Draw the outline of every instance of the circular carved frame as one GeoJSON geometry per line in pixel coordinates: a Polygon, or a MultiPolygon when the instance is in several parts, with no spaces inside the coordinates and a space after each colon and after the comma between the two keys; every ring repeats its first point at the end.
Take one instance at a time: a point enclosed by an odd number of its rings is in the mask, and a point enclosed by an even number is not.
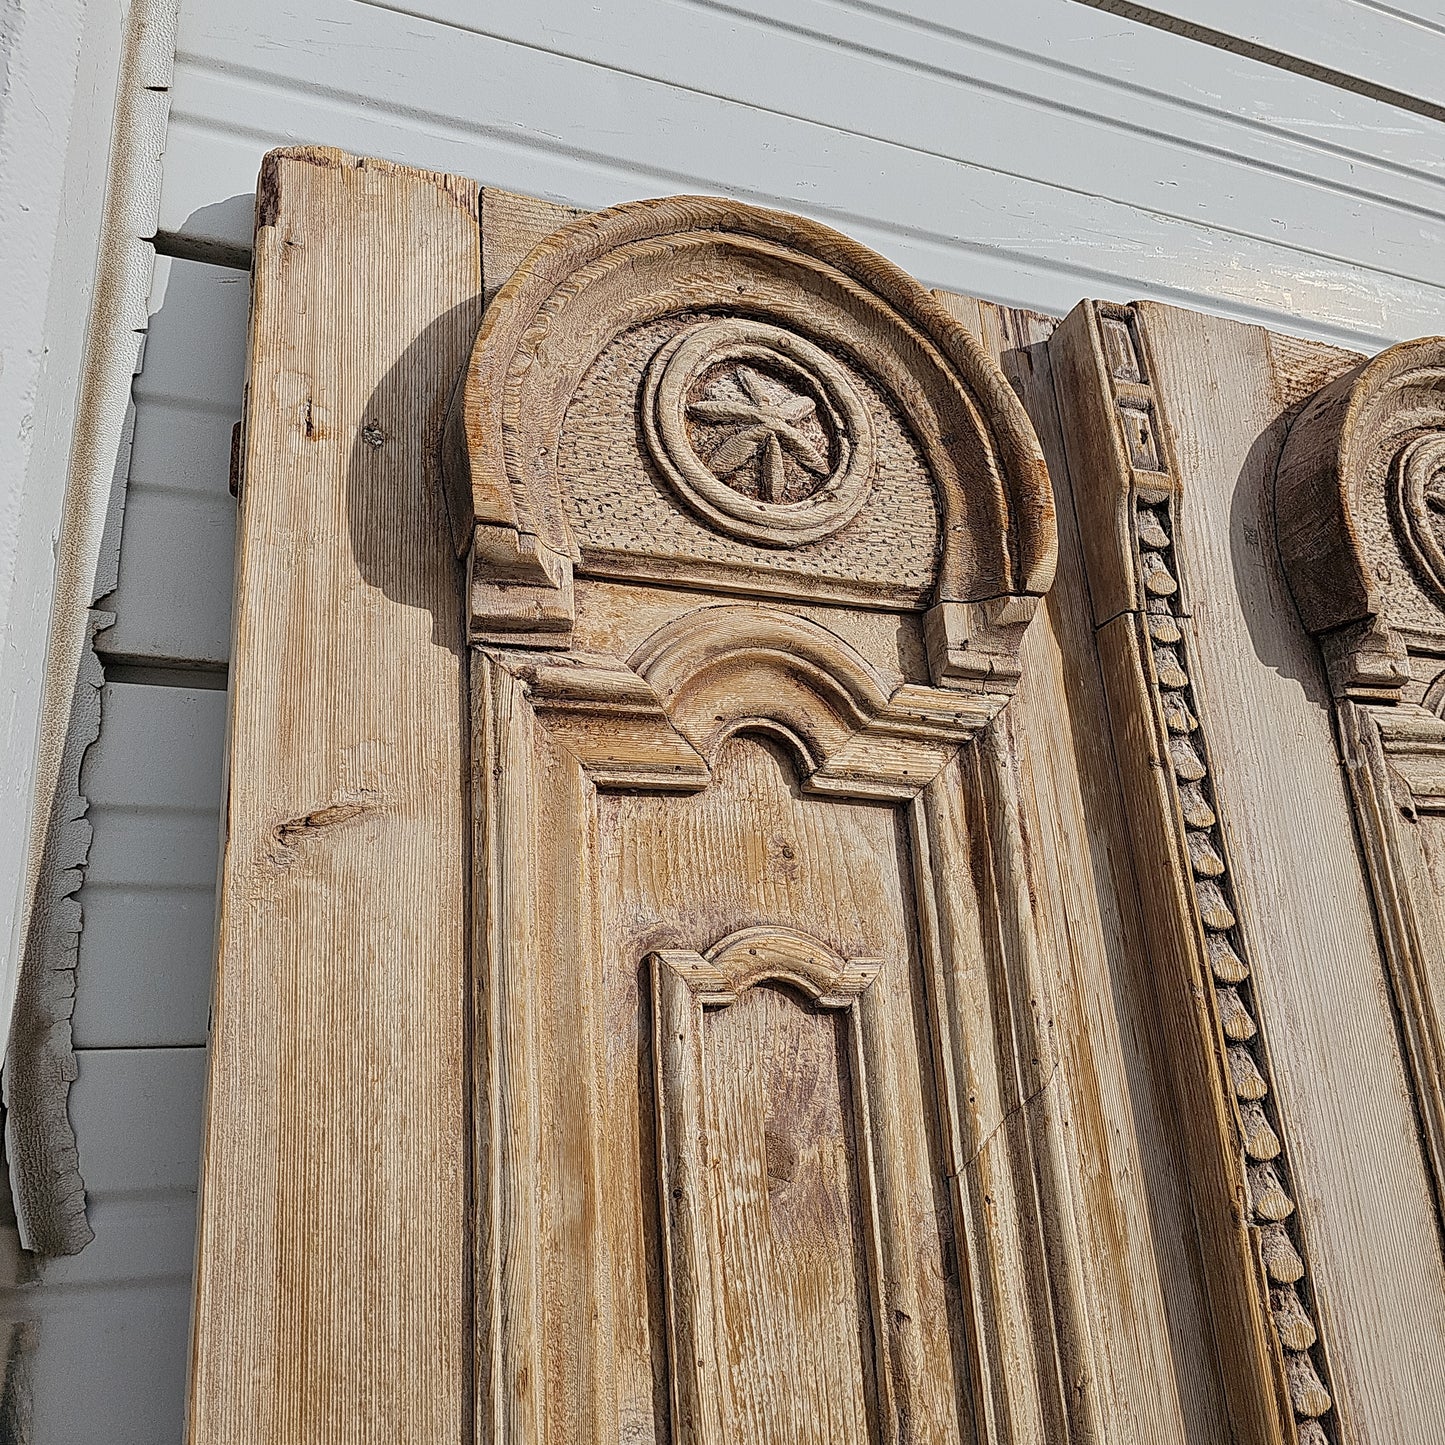
{"type": "MultiPolygon", "coordinates": [[[[654,356],[645,376],[642,403],[643,430],[651,456],[682,499],[712,525],[746,540],[772,546],[795,546],[830,535],[850,523],[868,497],[874,467],[874,441],[870,413],[844,369],[823,350],[799,335],[762,322],[736,318],[720,318],[700,323],[678,334],[654,356]],[[710,404],[726,413],[729,403],[694,401],[694,390],[708,371],[732,363],[753,364],[785,377],[801,402],[828,418],[835,458],[813,490],[799,501],[779,501],[750,495],[734,486],[700,451],[689,429],[689,417],[710,404]]],[[[780,416],[771,428],[756,423],[766,415],[758,404],[734,403],[732,439],[740,438],[781,468],[783,448],[778,434],[798,436],[797,447],[809,447],[809,441],[780,416]]]]}

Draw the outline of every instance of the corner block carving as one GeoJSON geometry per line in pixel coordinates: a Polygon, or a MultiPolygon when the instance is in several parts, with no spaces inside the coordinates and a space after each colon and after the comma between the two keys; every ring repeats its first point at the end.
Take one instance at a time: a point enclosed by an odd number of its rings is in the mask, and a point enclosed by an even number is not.
{"type": "Polygon", "coordinates": [[[1292,422],[1276,473],[1276,521],[1280,550],[1292,592],[1306,626],[1320,639],[1336,695],[1364,701],[1420,703],[1445,668],[1445,338],[1399,344],[1320,389],[1292,422]]]}

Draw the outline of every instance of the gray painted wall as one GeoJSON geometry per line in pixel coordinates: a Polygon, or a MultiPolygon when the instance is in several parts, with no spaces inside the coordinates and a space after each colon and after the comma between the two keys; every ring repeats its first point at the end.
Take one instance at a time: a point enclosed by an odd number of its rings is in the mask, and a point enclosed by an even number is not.
{"type": "Polygon", "coordinates": [[[814,215],[874,246],[932,285],[1062,313],[1081,297],[1155,297],[1367,349],[1441,328],[1445,310],[1445,126],[1429,109],[1427,83],[1445,72],[1445,16],[1428,6],[1333,0],[1259,6],[1226,0],[1162,6],[1188,33],[1173,33],[1070,0],[897,0],[620,0],[604,7],[589,0],[182,0],[150,330],[139,377],[113,627],[99,639],[108,675],[102,736],[85,767],[95,839],[86,885],[75,1019],[80,1074],[70,1103],[97,1240],[77,1259],[39,1264],[11,1304],[40,1323],[32,1367],[33,1445],[172,1445],[180,1436],[211,942],[234,520],[227,482],[230,431],[242,399],[252,190],[261,155],[275,145],[327,142],[589,207],[677,191],[721,192],[814,215]],[[1220,48],[1233,35],[1249,55],[1220,48]],[[1411,93],[1377,99],[1384,84],[1411,93]]]}

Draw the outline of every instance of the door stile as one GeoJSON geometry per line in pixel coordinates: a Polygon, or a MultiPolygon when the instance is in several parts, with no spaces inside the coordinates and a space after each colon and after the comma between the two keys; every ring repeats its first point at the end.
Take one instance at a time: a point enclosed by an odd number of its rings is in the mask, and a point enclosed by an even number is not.
{"type": "Polygon", "coordinates": [[[1438,1208],[1445,1220],[1445,984],[1436,961],[1445,959],[1445,925],[1441,916],[1443,875],[1433,869],[1427,839],[1443,830],[1440,815],[1445,814],[1445,722],[1424,708],[1378,705],[1341,698],[1336,700],[1336,717],[1341,755],[1361,837],[1362,851],[1371,886],[1432,1175],[1438,1208]]]}
{"type": "Polygon", "coordinates": [[[474,853],[474,1152],[477,1439],[504,1444],[538,1439],[542,1420],[543,1359],[540,1250],[536,1214],[541,1137],[535,1009],[531,994],[533,861],[531,784],[535,726],[521,684],[478,650],[469,659],[473,701],[474,853]]]}
{"type": "Polygon", "coordinates": [[[1176,545],[1175,509],[1187,500],[1158,390],[1141,308],[1084,302],[1064,321],[1051,344],[1082,521],[1099,650],[1150,945],[1158,965],[1163,1016],[1179,1023],[1169,1034],[1180,1118],[1197,1187],[1195,1200],[1219,1352],[1237,1432],[1250,1443],[1333,1440],[1328,1363],[1316,1328],[1284,1125],[1278,1114],[1265,1027],[1251,981],[1249,919],[1241,919],[1224,828],[1218,817],[1208,745],[1209,717],[1191,654],[1187,564],[1176,545]]]}
{"type": "Polygon", "coordinates": [[[1074,1210],[1066,1133],[1067,1108],[1054,1040],[1051,993],[1038,951],[1006,714],[993,722],[915,797],[910,810],[921,939],[929,981],[937,1086],[947,1134],[961,1272],[972,1281],[974,1307],[967,1327],[981,1441],[1094,1440],[1100,1431],[1099,1368],[1085,1310],[1083,1257],[1074,1210]],[[970,872],[977,877],[984,909],[949,881],[970,872]],[[1035,1176],[1022,1188],[1015,1172],[1022,1153],[1032,1160],[1035,1176]],[[1049,1379],[1048,1390],[1025,1382],[1049,1379]]]}
{"type": "Polygon", "coordinates": [[[478,851],[475,870],[477,894],[477,1198],[496,1213],[479,1215],[475,1232],[479,1294],[478,1427],[482,1439],[529,1442],[543,1437],[547,1415],[569,1403],[574,1439],[616,1440],[616,1388],[611,1374],[613,1294],[603,1208],[607,1187],[597,1126],[603,1082],[597,928],[596,789],[572,753],[556,745],[535,712],[527,684],[483,648],[472,649],[478,851]],[[567,1238],[562,1258],[547,1235],[567,1238]]]}
{"type": "Polygon", "coordinates": [[[476,184],[464,179],[302,147],[268,156],[259,181],[247,404],[242,444],[223,861],[197,1237],[188,1428],[195,1443],[460,1441],[469,1391],[466,1152],[466,827],[465,668],[460,566],[447,545],[438,451],[446,396],[481,317],[476,184]]]}

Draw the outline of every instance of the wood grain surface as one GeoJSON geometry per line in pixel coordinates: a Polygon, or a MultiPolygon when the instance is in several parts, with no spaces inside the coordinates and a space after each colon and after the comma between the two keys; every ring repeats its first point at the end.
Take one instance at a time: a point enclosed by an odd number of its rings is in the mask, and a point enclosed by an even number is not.
{"type": "Polygon", "coordinates": [[[466,181],[306,150],[268,161],[259,216],[232,684],[227,819],[199,1234],[190,1433],[196,1442],[459,1440],[469,1392],[470,1308],[464,1253],[466,1230],[464,683],[460,578],[449,549],[435,460],[443,400],[476,329],[480,292],[475,187],[466,181]]]}
{"type": "MultiPolygon", "coordinates": [[[[688,198],[588,217],[494,190],[452,179],[308,151],[273,159],[263,189],[245,465],[223,923],[200,1251],[192,1437],[720,1445],[738,1439],[874,1443],[1384,1445],[1445,1425],[1445,1290],[1434,1191],[1395,1029],[1424,912],[1383,914],[1387,970],[1373,904],[1435,886],[1445,751],[1438,718],[1418,701],[1360,717],[1354,794],[1340,779],[1322,663],[1291,608],[1271,539],[1272,473],[1288,417],[1350,358],[1181,310],[1088,303],[1068,322],[936,293],[814,224],[688,198]],[[678,492],[667,505],[701,537],[686,546],[626,517],[618,499],[671,495],[657,436],[706,460],[706,497],[808,486],[808,468],[875,456],[937,502],[903,521],[938,534],[938,576],[906,582],[916,548],[892,547],[903,586],[862,585],[891,549],[866,527],[784,544],[792,519],[771,515],[756,545],[678,492]],[[704,422],[753,427],[738,441],[648,430],[649,376],[732,305],[746,291],[745,321],[715,332],[768,374],[740,378],[731,352],[698,382],[704,422]],[[468,404],[453,417],[444,501],[439,413],[465,364],[468,404]],[[970,468],[991,478],[992,509],[957,493],[970,468]],[[816,312],[827,360],[787,340],[816,312]],[[944,457],[940,416],[973,406],[944,457]],[[747,560],[722,571],[698,561],[725,544],[747,560]],[[1350,802],[1377,821],[1356,852],[1350,802]]],[[[1404,1035],[1418,1076],[1434,1042],[1425,1017],[1404,1035]]]]}

